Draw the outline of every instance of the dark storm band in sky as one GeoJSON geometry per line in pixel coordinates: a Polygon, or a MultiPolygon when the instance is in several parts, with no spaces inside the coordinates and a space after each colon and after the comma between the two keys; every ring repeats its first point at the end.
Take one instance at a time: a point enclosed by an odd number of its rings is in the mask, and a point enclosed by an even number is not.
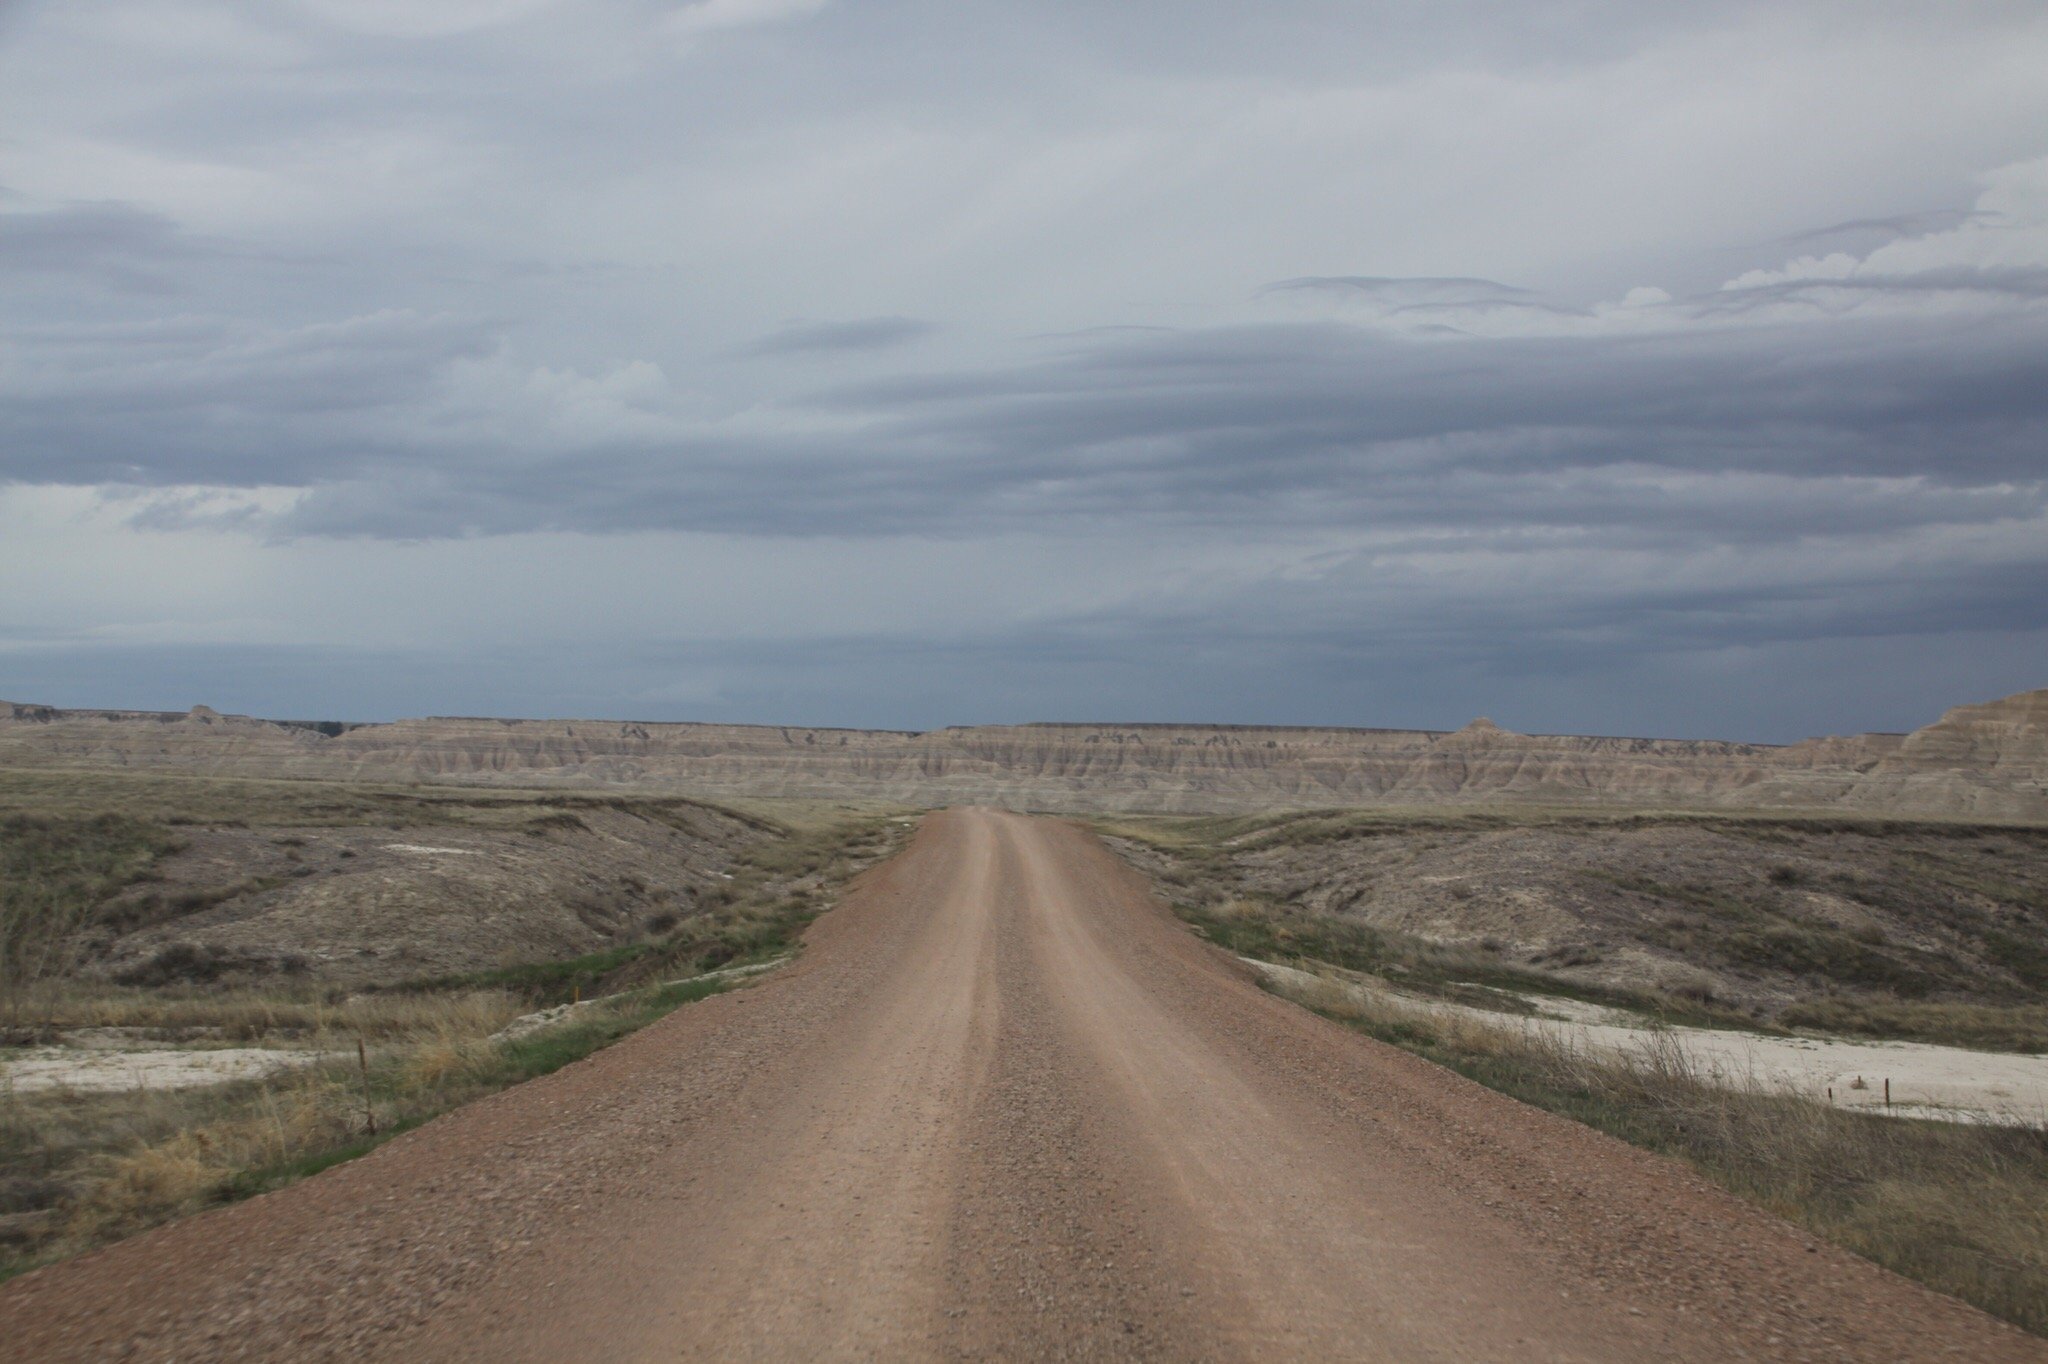
{"type": "Polygon", "coordinates": [[[1584,6],[1266,6],[822,3],[151,3],[0,9],[0,693],[14,699],[372,718],[431,711],[765,720],[906,726],[1037,717],[1454,725],[1482,710],[1514,728],[1770,737],[1920,724],[1946,706],[2048,681],[2048,16],[2036,4],[1584,6]]]}

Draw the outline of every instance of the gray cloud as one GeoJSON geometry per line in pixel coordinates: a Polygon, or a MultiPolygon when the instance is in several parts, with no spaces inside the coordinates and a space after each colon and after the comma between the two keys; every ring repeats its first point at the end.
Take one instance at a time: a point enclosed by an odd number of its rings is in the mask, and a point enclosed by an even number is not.
{"type": "Polygon", "coordinates": [[[1951,229],[1968,224],[1995,221],[1997,215],[1979,210],[1941,209],[1917,213],[1853,219],[1776,238],[1771,244],[1783,248],[1837,247],[1866,250],[1875,243],[1951,229]]]}
{"type": "Polygon", "coordinates": [[[363,472],[387,463],[416,465],[443,457],[432,448],[452,433],[407,426],[418,418],[450,425],[459,415],[445,407],[450,366],[488,353],[493,343],[484,327],[450,320],[392,312],[278,331],[208,319],[168,319],[161,323],[37,328],[28,334],[19,360],[0,376],[0,476],[28,483],[90,484],[114,482],[145,484],[302,485],[363,472]]]}
{"type": "Polygon", "coordinates": [[[820,352],[867,351],[891,348],[922,338],[934,329],[930,322],[912,318],[887,316],[843,321],[790,324],[753,342],[746,351],[754,356],[773,356],[820,352]]]}
{"type": "Polygon", "coordinates": [[[1399,305],[1421,304],[1458,305],[1533,298],[1532,291],[1486,279],[1467,277],[1386,277],[1349,275],[1345,276],[1307,276],[1278,281],[1262,287],[1263,293],[1312,292],[1362,296],[1399,305]]]}
{"type": "Polygon", "coordinates": [[[491,334],[474,326],[396,313],[270,334],[201,326],[80,332],[44,343],[49,365],[15,377],[0,419],[0,470],[29,482],[304,486],[309,496],[275,528],[284,533],[420,537],[533,530],[743,529],[763,534],[981,534],[1050,517],[1283,526],[1562,528],[1618,540],[1649,535],[1742,540],[2006,518],[2037,513],[2048,474],[2048,316],[1811,322],[1648,336],[1404,339],[1334,322],[1114,335],[1040,362],[892,379],[815,394],[784,420],[735,429],[657,411],[636,427],[583,405],[534,415],[491,334]]]}
{"type": "Polygon", "coordinates": [[[175,291],[177,269],[203,249],[183,235],[170,219],[129,203],[72,203],[39,210],[0,212],[0,276],[54,277],[75,282],[85,278],[122,294],[161,294],[175,291]]]}
{"type": "Polygon", "coordinates": [[[691,714],[903,724],[1053,715],[1457,723],[1467,705],[1529,727],[1787,730],[1808,724],[1845,667],[1867,676],[1876,723],[1924,720],[1932,697],[2038,682],[2048,562],[2048,224],[2041,221],[2048,88],[1989,81],[1971,102],[1946,99],[1953,70],[2017,70],[2048,49],[2048,19],[2019,5],[1959,4],[1939,17],[1845,1],[1494,7],[1483,25],[1436,5],[1287,0],[1276,8],[978,4],[767,5],[763,24],[683,33],[649,0],[402,15],[398,8],[176,0],[174,21],[117,1],[10,13],[0,62],[0,114],[14,134],[0,228],[0,567],[39,584],[0,613],[9,670],[61,693],[119,671],[156,675],[174,695],[89,698],[338,713],[462,709],[644,714],[687,672],[691,714]],[[471,617],[539,642],[490,681],[440,636],[471,617]],[[317,596],[332,642],[284,645],[317,596]],[[1728,701],[1648,702],[1684,693],[1689,667],[1728,701]],[[573,576],[574,609],[530,608],[573,576]],[[650,581],[680,614],[644,621],[650,581]],[[421,599],[450,614],[398,628],[421,599]],[[1795,110],[1807,135],[1764,139],[1795,110]],[[242,667],[243,695],[203,685],[242,667]],[[262,587],[299,573],[288,607],[262,587]],[[805,606],[837,592],[825,627],[805,606]],[[576,639],[576,669],[545,663],[576,639]]]}

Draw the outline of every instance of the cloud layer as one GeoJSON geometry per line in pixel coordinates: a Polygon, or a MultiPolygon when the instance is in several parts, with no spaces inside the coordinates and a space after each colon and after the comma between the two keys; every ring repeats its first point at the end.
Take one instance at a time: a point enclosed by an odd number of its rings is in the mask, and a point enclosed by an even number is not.
{"type": "Polygon", "coordinates": [[[1372,27],[1347,8],[1302,2],[1261,17],[1131,11],[1159,40],[1136,45],[1091,7],[616,3],[238,7],[175,3],[18,12],[0,34],[0,114],[20,131],[0,157],[0,453],[0,569],[46,594],[0,610],[0,659],[51,699],[173,704],[197,678],[273,677],[247,704],[306,713],[316,678],[385,676],[397,656],[427,682],[335,711],[523,709],[915,724],[1060,715],[1454,724],[1465,701],[1523,727],[1799,734],[1812,727],[1914,724],[1947,702],[2048,681],[2048,145],[2046,21],[2018,6],[1963,6],[1941,25],[1870,7],[1711,5],[1656,19],[1624,6],[1574,27],[1510,6],[1481,34],[1396,6],[1372,27]],[[535,688],[508,694],[463,662],[518,638],[535,688]],[[145,591],[92,564],[119,563],[184,592],[145,591]],[[573,675],[532,661],[580,649],[573,675]],[[327,624],[308,630],[282,581],[327,624]],[[1813,45],[1855,16],[1856,39],[1813,45]]]}

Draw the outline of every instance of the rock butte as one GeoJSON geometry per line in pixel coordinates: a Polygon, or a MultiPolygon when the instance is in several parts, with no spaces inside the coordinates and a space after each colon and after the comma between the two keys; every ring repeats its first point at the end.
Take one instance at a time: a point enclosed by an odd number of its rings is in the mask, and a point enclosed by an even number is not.
{"type": "Polygon", "coordinates": [[[921,805],[992,804],[1019,808],[1202,812],[1288,807],[1500,802],[1546,802],[1685,808],[1827,809],[1874,814],[2048,820],[2048,688],[1956,709],[1911,734],[1862,734],[1780,746],[1723,741],[1518,734],[1481,719],[1458,731],[1174,725],[1025,724],[907,732],[713,724],[437,718],[359,725],[270,721],[195,708],[185,713],[74,710],[0,702],[0,765],[153,768],[242,776],[627,787],[729,797],[879,798],[921,805]]]}

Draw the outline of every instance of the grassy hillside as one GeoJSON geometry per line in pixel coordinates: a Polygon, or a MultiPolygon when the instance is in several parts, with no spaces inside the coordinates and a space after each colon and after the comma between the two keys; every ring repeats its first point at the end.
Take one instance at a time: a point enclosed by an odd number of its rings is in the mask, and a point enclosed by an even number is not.
{"type": "Polygon", "coordinates": [[[1231,818],[1102,820],[1097,825],[1159,879],[1181,912],[1213,937],[1250,955],[1312,957],[1421,984],[1487,983],[1609,1001],[1689,1019],[1764,1028],[1811,1028],[2011,1050],[2048,1051],[2048,831],[2038,827],[1834,818],[1601,815],[1534,810],[1455,813],[1356,812],[1231,818]]]}
{"type": "Polygon", "coordinates": [[[1,1065],[75,1066],[82,1079],[52,1086],[0,1083],[0,1276],[111,1240],[196,1208],[276,1186],[353,1155],[452,1106],[561,1066],[693,1000],[745,981],[723,970],[783,956],[850,877],[894,848],[909,825],[899,812],[808,803],[781,820],[772,805],[734,812],[685,800],[396,790],[320,784],[0,770],[1,1065]],[[208,1058],[259,1065],[245,1079],[173,1088],[94,1088],[87,1073],[102,1061],[142,1072],[158,1061],[208,1058]],[[507,942],[535,944],[459,971],[410,971],[414,961],[441,962],[436,935],[482,935],[482,916],[522,926],[507,942]],[[315,955],[346,932],[391,923],[391,951],[334,965],[315,955]],[[592,951],[548,956],[549,942],[597,941],[592,951]],[[506,890],[504,865],[546,872],[506,890]],[[467,849],[426,856],[389,850],[391,845],[467,849]],[[516,1018],[552,1008],[554,1017],[506,1032],[516,1018]],[[298,940],[259,937],[296,929],[298,940]]]}

